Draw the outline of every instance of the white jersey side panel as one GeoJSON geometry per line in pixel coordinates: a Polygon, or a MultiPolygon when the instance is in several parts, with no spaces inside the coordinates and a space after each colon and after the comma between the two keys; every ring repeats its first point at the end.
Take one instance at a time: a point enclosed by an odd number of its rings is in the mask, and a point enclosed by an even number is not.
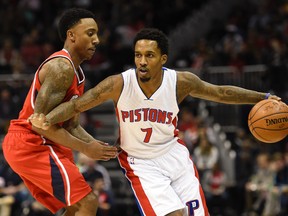
{"type": "Polygon", "coordinates": [[[175,70],[163,68],[163,77],[162,84],[150,98],[147,98],[141,89],[138,83],[135,69],[131,69],[124,72],[122,74],[124,81],[123,90],[117,104],[117,111],[120,128],[120,144],[122,149],[132,156],[140,158],[154,158],[167,152],[179,138],[177,136],[178,132],[176,129],[177,119],[177,115],[179,111],[176,95],[176,87],[177,75],[175,70]]]}

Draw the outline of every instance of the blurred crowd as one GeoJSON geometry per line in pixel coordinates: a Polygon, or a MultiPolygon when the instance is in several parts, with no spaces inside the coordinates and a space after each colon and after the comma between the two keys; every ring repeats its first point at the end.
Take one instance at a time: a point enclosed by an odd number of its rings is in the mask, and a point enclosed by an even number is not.
{"type": "Polygon", "coordinates": [[[178,128],[180,135],[185,142],[190,152],[192,158],[198,170],[202,186],[207,200],[207,204],[211,215],[234,216],[283,216],[288,214],[288,140],[287,138],[278,143],[270,144],[261,143],[254,138],[248,130],[239,127],[233,137],[227,142],[227,137],[222,138],[221,130],[217,129],[215,125],[193,113],[190,108],[184,108],[180,111],[178,128]],[[233,172],[232,178],[227,165],[232,162],[233,172]]]}
{"type": "MultiPolygon", "coordinates": [[[[1,0],[0,5],[0,71],[0,75],[8,75],[14,79],[0,80],[0,140],[5,135],[10,119],[17,117],[30,85],[31,79],[16,79],[21,75],[27,76],[32,75],[43,60],[55,51],[63,48],[56,29],[58,18],[64,9],[72,7],[82,7],[93,11],[96,15],[99,28],[100,43],[92,60],[83,64],[87,80],[87,88],[93,86],[109,75],[119,73],[133,65],[133,57],[132,40],[137,31],[143,27],[158,27],[168,35],[178,25],[210,1],[170,0],[166,1],[140,0],[108,0],[104,1],[90,0],[52,0],[48,1],[34,0],[1,0]]],[[[211,215],[234,216],[281,216],[288,215],[288,142],[287,138],[276,144],[264,144],[254,139],[246,128],[239,128],[230,138],[230,154],[223,154],[223,139],[219,139],[219,132],[213,127],[213,123],[199,115],[199,101],[192,99],[181,103],[178,128],[181,136],[185,142],[198,169],[211,215]],[[233,182],[225,166],[231,156],[233,159],[234,173],[233,182]]],[[[212,66],[234,66],[237,72],[241,77],[243,66],[260,64],[267,65],[267,72],[259,79],[269,84],[269,90],[282,97],[283,101],[287,103],[288,93],[287,51],[288,33],[288,0],[244,0],[232,10],[225,23],[215,22],[212,29],[197,42],[190,44],[178,53],[171,66],[179,68],[190,68],[198,70],[201,77],[205,77],[205,68],[212,66]]],[[[19,177],[10,168],[0,153],[0,216],[47,216],[51,215],[44,207],[32,198],[19,177]]],[[[97,216],[115,216],[122,215],[115,207],[115,193],[109,170],[104,164],[93,161],[81,154],[76,154],[75,159],[84,176],[100,199],[100,209],[97,216]]],[[[137,206],[135,212],[131,211],[129,215],[138,215],[137,206]]]]}
{"type": "Polygon", "coordinates": [[[205,36],[200,38],[197,42],[187,45],[178,55],[173,64],[177,67],[190,67],[203,73],[208,66],[230,66],[234,67],[236,74],[241,75],[244,65],[255,65],[262,64],[267,66],[267,72],[262,78],[262,82],[267,82],[270,88],[284,99],[287,99],[287,93],[288,89],[286,81],[288,77],[287,69],[288,57],[287,47],[288,39],[288,1],[284,0],[277,1],[269,0],[244,0],[231,11],[224,23],[214,19],[211,30],[205,36]]]}

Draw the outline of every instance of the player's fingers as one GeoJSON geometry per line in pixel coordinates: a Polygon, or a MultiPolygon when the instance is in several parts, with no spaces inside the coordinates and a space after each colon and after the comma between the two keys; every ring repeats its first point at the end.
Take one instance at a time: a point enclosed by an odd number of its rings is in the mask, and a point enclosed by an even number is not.
{"type": "Polygon", "coordinates": [[[270,94],[269,99],[273,99],[279,101],[281,101],[281,98],[275,95],[271,95],[270,94]]]}
{"type": "Polygon", "coordinates": [[[114,149],[108,149],[104,150],[104,155],[110,156],[114,156],[113,157],[118,154],[118,149],[116,148],[112,148],[114,149]]]}
{"type": "Polygon", "coordinates": [[[98,160],[106,161],[110,160],[110,158],[102,158],[98,160]]]}
{"type": "Polygon", "coordinates": [[[45,121],[45,122],[42,123],[41,128],[44,130],[48,130],[50,127],[51,126],[50,123],[49,123],[45,121]]]}
{"type": "Polygon", "coordinates": [[[39,113],[35,113],[31,115],[30,115],[27,120],[30,121],[39,115],[37,114],[39,113]]]}
{"type": "Polygon", "coordinates": [[[97,143],[103,146],[110,146],[109,143],[99,140],[95,140],[97,143]]]}
{"type": "Polygon", "coordinates": [[[108,156],[102,156],[100,160],[101,160],[107,161],[116,157],[112,156],[114,157],[108,156]]]}
{"type": "Polygon", "coordinates": [[[37,116],[37,120],[42,121],[44,121],[45,117],[46,116],[42,113],[37,116]]]}
{"type": "Polygon", "coordinates": [[[32,117],[33,119],[32,115],[27,118],[27,122],[31,122],[32,117]]]}
{"type": "Polygon", "coordinates": [[[95,159],[99,160],[103,160],[106,161],[110,159],[111,157],[103,155],[101,156],[95,159]]]}
{"type": "Polygon", "coordinates": [[[107,157],[116,157],[117,156],[117,152],[106,152],[105,155],[107,157]]]}
{"type": "Polygon", "coordinates": [[[97,140],[98,143],[104,146],[109,146],[109,144],[100,140],[97,140]]]}
{"type": "Polygon", "coordinates": [[[102,150],[105,151],[115,151],[118,149],[114,146],[112,146],[105,144],[101,146],[102,150]]]}
{"type": "Polygon", "coordinates": [[[111,146],[108,146],[111,148],[107,148],[103,149],[102,148],[103,156],[112,157],[116,157],[118,153],[118,152],[117,148],[115,148],[111,146]]]}

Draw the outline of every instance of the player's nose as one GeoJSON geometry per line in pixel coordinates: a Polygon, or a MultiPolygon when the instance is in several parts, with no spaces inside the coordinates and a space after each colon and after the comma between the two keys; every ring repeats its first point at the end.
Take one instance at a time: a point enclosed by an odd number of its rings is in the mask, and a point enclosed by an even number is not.
{"type": "Polygon", "coordinates": [[[145,56],[141,57],[140,62],[141,67],[142,66],[147,65],[147,61],[145,57],[143,57],[145,56]]]}
{"type": "Polygon", "coordinates": [[[94,46],[95,46],[99,44],[100,42],[98,35],[97,34],[93,37],[92,42],[94,46]]]}

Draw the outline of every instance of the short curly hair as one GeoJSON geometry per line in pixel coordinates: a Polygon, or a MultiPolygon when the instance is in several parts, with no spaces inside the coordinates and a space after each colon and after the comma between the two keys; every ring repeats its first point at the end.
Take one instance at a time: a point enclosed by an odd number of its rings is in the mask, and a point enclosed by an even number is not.
{"type": "Polygon", "coordinates": [[[86,18],[93,18],[96,22],[94,14],[92,12],[85,9],[79,8],[70,8],[72,9],[65,10],[60,18],[58,25],[58,32],[61,40],[65,42],[67,34],[66,36],[68,30],[80,21],[81,19],[86,18]]]}
{"type": "Polygon", "coordinates": [[[156,41],[161,52],[161,54],[165,54],[168,55],[169,45],[168,37],[161,31],[159,29],[153,28],[143,28],[143,29],[139,31],[135,37],[133,43],[135,48],[135,46],[136,42],[140,40],[152,40],[156,41]]]}

